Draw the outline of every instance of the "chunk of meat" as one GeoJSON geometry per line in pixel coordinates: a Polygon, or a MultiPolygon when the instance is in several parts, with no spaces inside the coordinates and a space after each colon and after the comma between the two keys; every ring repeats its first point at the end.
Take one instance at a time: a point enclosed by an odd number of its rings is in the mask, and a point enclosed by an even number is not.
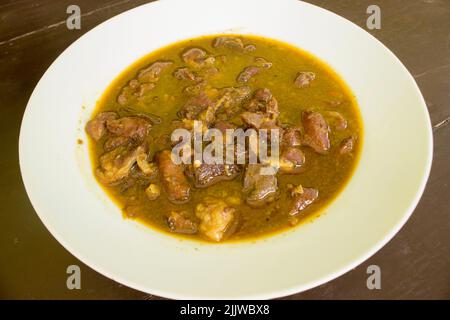
{"type": "Polygon", "coordinates": [[[140,70],[137,77],[140,82],[157,82],[159,79],[163,71],[174,64],[173,63],[172,61],[156,61],[147,67],[143,69],[140,70]]]}
{"type": "Polygon", "coordinates": [[[342,114],[336,111],[328,111],[324,113],[326,114],[325,115],[332,119],[332,124],[334,128],[335,129],[339,131],[345,130],[347,127],[347,121],[342,114]]]}
{"type": "Polygon", "coordinates": [[[160,193],[161,191],[159,186],[155,184],[150,184],[145,190],[145,192],[149,200],[153,201],[160,197],[160,193]]]}
{"type": "Polygon", "coordinates": [[[168,226],[171,232],[183,234],[196,234],[198,231],[198,223],[193,221],[192,220],[188,218],[188,213],[184,211],[179,212],[175,211],[172,211],[169,215],[169,216],[167,220],[168,226]]]}
{"type": "Polygon", "coordinates": [[[147,136],[152,126],[151,122],[146,118],[138,116],[130,116],[128,117],[124,117],[107,121],[106,125],[108,130],[114,135],[136,140],[141,141],[147,136]]]}
{"type": "Polygon", "coordinates": [[[173,74],[176,79],[180,80],[195,81],[198,79],[194,72],[190,70],[191,69],[184,67],[182,67],[175,70],[174,74],[173,74]]]}
{"type": "Polygon", "coordinates": [[[222,199],[215,197],[206,197],[195,207],[195,214],[201,221],[199,228],[200,232],[210,239],[217,242],[221,241],[226,236],[230,235],[234,230],[236,225],[237,215],[236,209],[229,205],[222,199]]]}
{"type": "Polygon", "coordinates": [[[86,125],[86,130],[89,135],[96,141],[100,140],[107,132],[106,123],[110,120],[114,120],[118,118],[118,114],[115,112],[101,112],[93,119],[89,121],[86,125]]]}
{"type": "Polygon", "coordinates": [[[342,141],[339,148],[339,154],[344,155],[344,154],[348,154],[352,152],[356,141],[357,137],[352,135],[353,136],[348,137],[343,140],[342,141]]]}
{"type": "Polygon", "coordinates": [[[190,197],[190,190],[191,188],[187,179],[184,173],[184,166],[181,164],[176,164],[172,161],[171,156],[171,150],[164,150],[157,154],[156,159],[158,166],[158,170],[160,174],[161,181],[163,185],[164,189],[167,194],[169,200],[174,203],[178,204],[187,202],[190,197]]]}
{"type": "Polygon", "coordinates": [[[149,176],[153,176],[157,173],[157,169],[156,165],[148,160],[148,150],[140,149],[136,157],[136,161],[139,168],[145,175],[149,176]]]}
{"type": "Polygon", "coordinates": [[[292,200],[291,207],[287,213],[291,216],[295,216],[305,209],[310,205],[317,199],[319,195],[319,190],[312,188],[304,188],[300,185],[292,190],[291,194],[292,200]]]}
{"type": "Polygon", "coordinates": [[[119,183],[129,175],[131,169],[137,160],[137,155],[142,152],[145,152],[146,148],[144,145],[136,147],[134,147],[130,144],[123,146],[121,146],[113,150],[102,155],[99,159],[99,166],[95,172],[98,179],[104,184],[111,186],[115,185],[119,183]]]}
{"type": "Polygon", "coordinates": [[[222,114],[224,119],[228,119],[232,117],[238,113],[241,109],[241,105],[245,99],[249,97],[251,92],[251,88],[247,86],[241,86],[239,87],[227,87],[220,90],[218,99],[216,100],[217,108],[218,112],[222,114]]]}
{"type": "Polygon", "coordinates": [[[213,104],[213,102],[203,91],[197,96],[192,97],[188,99],[188,100],[180,110],[179,109],[178,115],[180,118],[184,118],[190,120],[198,120],[200,113],[213,104]]]}
{"type": "Polygon", "coordinates": [[[317,152],[321,154],[325,154],[329,151],[330,147],[329,132],[329,127],[323,116],[319,113],[314,111],[304,111],[302,114],[302,120],[304,131],[303,144],[311,147],[317,152]]]}
{"type": "Polygon", "coordinates": [[[316,74],[312,72],[299,72],[294,82],[295,86],[302,88],[308,87],[313,80],[315,80],[316,76],[316,74]]]}
{"type": "Polygon", "coordinates": [[[110,151],[122,145],[126,144],[130,140],[128,137],[122,136],[112,136],[114,137],[109,137],[105,142],[103,147],[104,149],[104,151],[110,151]]]}
{"type": "Polygon", "coordinates": [[[269,61],[262,57],[255,57],[254,61],[255,61],[256,66],[261,67],[265,69],[270,69],[272,67],[273,63],[269,61]]]}
{"type": "Polygon", "coordinates": [[[246,200],[247,204],[253,207],[260,207],[275,200],[278,194],[278,190],[277,179],[275,175],[262,175],[261,169],[265,167],[260,164],[248,164],[245,174],[243,191],[247,193],[247,197],[246,200]]]}
{"type": "Polygon", "coordinates": [[[298,148],[288,147],[282,151],[280,158],[280,172],[288,174],[297,174],[302,171],[302,167],[305,162],[305,156],[303,152],[298,148]]]}
{"type": "Polygon", "coordinates": [[[266,114],[271,119],[276,120],[279,115],[278,104],[277,100],[273,96],[270,90],[266,88],[262,88],[255,91],[255,92],[253,97],[246,107],[247,110],[251,112],[261,112],[266,114]]]}
{"type": "Polygon", "coordinates": [[[256,51],[257,48],[256,45],[252,44],[248,44],[244,46],[244,52],[252,52],[256,51]]]}
{"type": "Polygon", "coordinates": [[[221,181],[231,180],[235,178],[240,173],[240,169],[237,165],[231,164],[207,164],[203,163],[198,166],[194,166],[194,173],[195,185],[197,188],[201,188],[208,187],[217,183],[221,181]]]}
{"type": "Polygon", "coordinates": [[[300,146],[302,143],[301,136],[301,132],[299,128],[291,127],[284,130],[282,139],[282,143],[287,146],[294,147],[300,146]]]}
{"type": "Polygon", "coordinates": [[[215,48],[226,48],[241,51],[244,49],[244,44],[242,40],[240,38],[236,37],[226,36],[221,36],[223,37],[218,37],[213,40],[213,42],[212,46],[215,48]]]}
{"type": "Polygon", "coordinates": [[[241,118],[244,123],[256,129],[267,128],[269,128],[275,124],[274,121],[267,117],[265,114],[256,112],[244,112],[241,114],[241,118]]]}
{"type": "Polygon", "coordinates": [[[256,66],[250,66],[245,68],[244,69],[239,75],[238,74],[237,81],[239,83],[246,83],[252,78],[260,72],[260,68],[256,66]]]}
{"type": "Polygon", "coordinates": [[[200,68],[204,67],[208,65],[212,65],[215,61],[215,57],[209,56],[205,50],[198,48],[191,48],[182,53],[182,60],[187,64],[191,66],[196,68],[200,68]]]}

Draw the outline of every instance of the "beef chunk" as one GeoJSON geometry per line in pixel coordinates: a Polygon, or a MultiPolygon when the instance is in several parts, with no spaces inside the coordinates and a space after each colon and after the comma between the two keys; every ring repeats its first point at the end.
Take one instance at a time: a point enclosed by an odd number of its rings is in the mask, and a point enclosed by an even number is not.
{"type": "Polygon", "coordinates": [[[115,119],[107,121],[106,125],[109,132],[116,136],[119,136],[140,141],[142,141],[148,134],[152,126],[150,121],[146,118],[138,116],[131,116],[127,117],[123,117],[119,119],[115,119]]]}
{"type": "Polygon", "coordinates": [[[343,140],[342,141],[339,148],[339,154],[341,154],[342,155],[351,153],[353,151],[354,145],[356,141],[357,137],[352,135],[353,136],[348,137],[343,140]]]}
{"type": "Polygon", "coordinates": [[[244,46],[244,52],[248,52],[247,53],[256,51],[257,47],[253,44],[248,44],[244,46]]]}
{"type": "Polygon", "coordinates": [[[148,154],[147,149],[140,149],[136,156],[136,160],[138,168],[142,171],[142,173],[148,176],[152,176],[156,175],[157,171],[157,169],[156,165],[148,160],[148,154]]]}
{"type": "Polygon", "coordinates": [[[167,194],[169,200],[174,203],[178,204],[188,202],[190,195],[190,186],[188,181],[184,173],[184,166],[181,164],[176,164],[172,162],[170,150],[164,150],[157,154],[156,159],[160,176],[164,189],[167,194]]]}
{"type": "Polygon", "coordinates": [[[86,130],[89,135],[96,141],[100,140],[107,132],[106,124],[108,120],[114,120],[118,118],[118,116],[116,112],[101,112],[93,119],[88,122],[86,126],[86,130]]]}
{"type": "Polygon", "coordinates": [[[188,218],[189,214],[184,211],[178,212],[173,210],[169,215],[167,220],[168,226],[171,232],[183,234],[196,234],[198,231],[198,223],[188,218]]]}
{"type": "Polygon", "coordinates": [[[194,172],[195,186],[201,188],[208,187],[221,181],[234,179],[240,172],[240,168],[236,165],[232,164],[201,164],[194,168],[194,172]]]}
{"type": "Polygon", "coordinates": [[[301,139],[301,132],[299,128],[292,127],[285,130],[284,130],[282,139],[282,143],[287,146],[294,147],[300,146],[302,142],[301,139]]]}
{"type": "Polygon", "coordinates": [[[185,51],[182,55],[182,60],[187,64],[193,67],[197,68],[201,68],[206,66],[211,65],[215,62],[215,58],[211,56],[209,56],[205,50],[198,48],[190,48],[185,51]]]}
{"type": "Polygon", "coordinates": [[[279,115],[278,104],[277,100],[273,96],[270,90],[266,88],[256,90],[252,99],[245,108],[251,112],[261,112],[267,114],[268,117],[276,121],[279,115]]]}
{"type": "Polygon", "coordinates": [[[137,155],[147,150],[145,145],[134,147],[130,144],[121,146],[113,150],[102,155],[99,159],[100,164],[95,173],[99,180],[104,184],[111,186],[118,184],[124,179],[129,176],[131,169],[137,160],[137,155]]]}
{"type": "Polygon", "coordinates": [[[329,131],[329,127],[322,115],[320,113],[312,111],[304,111],[302,114],[302,120],[304,131],[303,144],[307,145],[314,149],[317,152],[321,154],[326,154],[330,148],[329,131]]]}
{"type": "Polygon", "coordinates": [[[286,147],[282,152],[280,158],[280,172],[288,174],[296,174],[300,173],[303,165],[305,161],[305,156],[303,152],[298,148],[290,147],[286,147]]]}
{"type": "Polygon", "coordinates": [[[255,66],[251,66],[244,68],[244,70],[237,76],[237,82],[242,83],[246,83],[252,78],[260,72],[260,68],[255,66]]]}
{"type": "Polygon", "coordinates": [[[274,121],[267,117],[265,114],[257,112],[244,112],[241,114],[241,118],[244,123],[256,129],[266,128],[270,128],[271,127],[275,124],[274,121]]]}
{"type": "Polygon", "coordinates": [[[174,73],[174,77],[179,80],[195,81],[198,79],[194,72],[192,72],[189,68],[183,67],[182,68],[178,68],[174,73]]]}
{"type": "Polygon", "coordinates": [[[230,206],[222,199],[215,197],[206,197],[195,207],[195,214],[201,221],[199,228],[200,232],[210,239],[217,242],[221,241],[224,237],[229,235],[234,231],[236,224],[237,214],[236,209],[230,206]]]}
{"type": "Polygon", "coordinates": [[[288,213],[289,215],[294,216],[298,214],[305,209],[310,205],[318,198],[319,194],[318,190],[311,188],[304,188],[300,185],[291,191],[292,202],[291,207],[288,213]]]}
{"type": "Polygon", "coordinates": [[[223,115],[223,119],[227,119],[231,118],[235,115],[241,110],[241,105],[244,100],[248,98],[251,92],[250,87],[246,86],[241,86],[239,87],[227,87],[220,90],[218,99],[216,100],[217,108],[218,112],[223,115]]]}
{"type": "Polygon", "coordinates": [[[277,100],[275,99],[269,89],[259,89],[255,92],[253,97],[246,107],[248,111],[241,114],[241,118],[244,123],[257,129],[264,128],[275,128],[277,120],[279,115],[278,104],[277,100]]]}
{"type": "Polygon", "coordinates": [[[266,69],[270,69],[272,67],[273,63],[269,61],[264,58],[260,57],[255,57],[254,61],[255,61],[256,66],[266,69]]]}
{"type": "Polygon", "coordinates": [[[241,51],[244,49],[244,45],[241,39],[236,37],[227,36],[223,36],[214,39],[213,42],[212,46],[215,48],[226,48],[241,51]]]}
{"type": "Polygon", "coordinates": [[[315,73],[311,72],[299,72],[294,82],[295,86],[302,88],[308,87],[313,80],[315,80],[316,77],[315,73]]]}
{"type": "Polygon", "coordinates": [[[169,67],[173,65],[173,61],[156,61],[147,67],[143,69],[140,70],[137,77],[140,82],[156,82],[158,81],[160,77],[162,72],[169,67]]]}
{"type": "Polygon", "coordinates": [[[201,112],[213,103],[211,99],[204,93],[203,92],[196,96],[188,99],[188,100],[178,113],[178,117],[192,120],[198,120],[201,112]]]}
{"type": "Polygon", "coordinates": [[[275,175],[261,175],[261,169],[265,167],[260,164],[249,164],[246,170],[244,180],[244,186],[243,190],[247,195],[246,201],[250,206],[255,207],[259,207],[271,202],[275,200],[277,195],[278,186],[277,185],[277,179],[275,175]]]}

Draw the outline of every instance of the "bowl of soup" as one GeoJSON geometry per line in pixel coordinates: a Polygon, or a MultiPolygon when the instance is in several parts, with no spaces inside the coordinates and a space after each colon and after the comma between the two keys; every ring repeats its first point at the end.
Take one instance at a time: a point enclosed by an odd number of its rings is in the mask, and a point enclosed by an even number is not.
{"type": "Polygon", "coordinates": [[[21,169],[28,195],[44,224],[62,245],[83,262],[108,277],[133,288],[169,298],[219,299],[236,298],[274,298],[305,290],[335,278],[368,258],[394,236],[411,214],[422,194],[431,167],[432,147],[431,128],[426,106],[414,80],[398,59],[376,39],[348,21],[323,9],[298,1],[215,1],[194,0],[154,2],[123,13],[94,28],[69,47],[47,70],[30,98],[23,120],[19,142],[21,169]]]}

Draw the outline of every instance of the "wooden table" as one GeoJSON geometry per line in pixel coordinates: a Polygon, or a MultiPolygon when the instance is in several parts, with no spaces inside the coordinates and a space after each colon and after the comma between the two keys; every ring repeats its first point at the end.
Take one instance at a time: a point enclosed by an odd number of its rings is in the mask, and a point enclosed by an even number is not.
{"type": "MultiPolygon", "coordinates": [[[[0,6],[0,132],[1,144],[0,167],[1,171],[0,188],[0,298],[117,299],[153,299],[158,298],[123,286],[97,273],[77,260],[58,243],[44,227],[35,213],[26,195],[20,175],[17,144],[21,119],[28,99],[39,78],[59,54],[76,39],[96,25],[119,13],[149,1],[141,0],[103,0],[99,1],[77,0],[25,0],[19,1],[3,0],[0,6]],[[66,288],[66,267],[72,264],[80,265],[82,272],[82,290],[70,290],[66,288]],[[82,30],[68,30],[65,23],[67,7],[72,4],[80,5],[82,15],[82,30]]],[[[431,175],[424,195],[412,217],[392,241],[370,259],[341,277],[314,289],[288,297],[289,299],[450,299],[450,293],[450,139],[450,0],[314,0],[308,1],[335,12],[366,29],[366,8],[374,2],[381,7],[382,21],[381,30],[370,31],[399,57],[414,76],[424,94],[434,127],[434,160],[431,175]],[[382,290],[368,290],[366,285],[368,265],[380,265],[382,277],[382,290]]],[[[409,121],[406,113],[403,121],[409,121]]]]}

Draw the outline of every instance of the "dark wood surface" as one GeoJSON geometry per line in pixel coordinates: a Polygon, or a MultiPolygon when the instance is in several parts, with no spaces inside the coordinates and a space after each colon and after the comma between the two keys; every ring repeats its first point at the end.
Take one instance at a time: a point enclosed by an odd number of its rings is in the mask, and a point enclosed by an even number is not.
{"type": "MultiPolygon", "coordinates": [[[[24,189],[19,169],[17,144],[21,119],[28,99],[39,78],[59,54],[76,39],[96,25],[119,13],[147,2],[143,0],[103,0],[99,1],[77,0],[23,0],[19,1],[1,0],[0,7],[0,135],[1,143],[0,170],[0,298],[21,299],[155,299],[159,298],[126,287],[102,276],[80,262],[62,247],[44,227],[32,208],[24,189]],[[67,5],[78,4],[82,12],[82,30],[67,30],[65,23],[67,5]],[[66,267],[72,264],[80,265],[82,272],[82,289],[69,291],[66,287],[66,267]]],[[[366,28],[366,8],[372,3],[381,7],[382,29],[370,31],[398,56],[414,76],[420,87],[426,100],[434,128],[434,159],[432,171],[425,193],[411,218],[394,239],[370,259],[346,274],[319,287],[285,298],[293,299],[450,299],[450,188],[450,0],[311,0],[310,2],[332,11],[366,28]],[[366,286],[367,267],[373,263],[381,267],[382,290],[368,290],[366,286]]]]}

